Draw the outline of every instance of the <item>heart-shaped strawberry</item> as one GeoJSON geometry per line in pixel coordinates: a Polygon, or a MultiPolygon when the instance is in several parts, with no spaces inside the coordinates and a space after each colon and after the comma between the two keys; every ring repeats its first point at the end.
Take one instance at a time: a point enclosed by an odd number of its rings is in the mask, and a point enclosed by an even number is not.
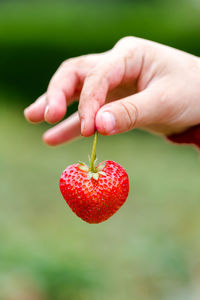
{"type": "Polygon", "coordinates": [[[129,180],[126,171],[118,163],[109,160],[96,165],[97,163],[95,158],[96,152],[97,133],[95,133],[92,156],[90,160],[90,164],[89,168],[85,163],[74,164],[66,168],[63,172],[60,179],[60,190],[65,200],[74,213],[88,223],[99,223],[105,221],[115,213],[123,204],[126,200],[129,192],[129,180]]]}

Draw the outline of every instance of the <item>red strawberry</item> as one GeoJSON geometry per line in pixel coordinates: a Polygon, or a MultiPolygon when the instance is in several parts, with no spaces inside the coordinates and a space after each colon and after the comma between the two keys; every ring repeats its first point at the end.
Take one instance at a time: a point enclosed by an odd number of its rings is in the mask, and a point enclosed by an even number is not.
{"type": "Polygon", "coordinates": [[[125,202],[129,192],[129,182],[127,173],[118,163],[111,161],[105,161],[96,166],[96,160],[94,160],[95,156],[96,148],[97,134],[95,134],[92,159],[90,161],[90,167],[89,167],[82,163],[70,165],[63,172],[60,179],[60,190],[65,200],[74,213],[88,223],[99,223],[105,221],[115,213],[123,204],[125,202]]]}

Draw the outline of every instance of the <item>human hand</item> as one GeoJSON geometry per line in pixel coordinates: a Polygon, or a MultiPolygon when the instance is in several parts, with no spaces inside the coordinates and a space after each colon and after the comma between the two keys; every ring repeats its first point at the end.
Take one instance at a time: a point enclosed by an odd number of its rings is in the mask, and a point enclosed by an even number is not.
{"type": "Polygon", "coordinates": [[[67,106],[74,100],[79,99],[79,111],[45,133],[43,139],[48,145],[57,145],[70,140],[79,135],[88,136],[92,135],[96,128],[102,135],[109,135],[124,132],[136,128],[141,128],[165,135],[180,132],[200,122],[200,61],[197,57],[175,49],[153,42],[134,37],[124,37],[112,49],[104,53],[87,55],[66,60],[57,71],[51,80],[46,93],[25,110],[25,115],[28,120],[34,123],[45,121],[55,123],[61,120],[66,113],[67,106]]]}

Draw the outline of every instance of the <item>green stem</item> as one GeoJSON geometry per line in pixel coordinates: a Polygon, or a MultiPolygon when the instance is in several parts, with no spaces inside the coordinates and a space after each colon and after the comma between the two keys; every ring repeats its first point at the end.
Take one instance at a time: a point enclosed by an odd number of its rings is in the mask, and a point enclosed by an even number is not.
{"type": "Polygon", "coordinates": [[[92,172],[96,172],[95,165],[94,167],[94,163],[96,156],[96,148],[97,142],[98,132],[96,131],[94,135],[93,143],[92,152],[91,158],[90,161],[90,171],[92,172]]]}

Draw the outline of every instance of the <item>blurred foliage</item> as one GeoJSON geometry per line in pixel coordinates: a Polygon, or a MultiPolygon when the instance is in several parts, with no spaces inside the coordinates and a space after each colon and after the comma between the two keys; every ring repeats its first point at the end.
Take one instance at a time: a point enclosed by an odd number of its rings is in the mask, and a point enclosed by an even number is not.
{"type": "Polygon", "coordinates": [[[80,1],[76,2],[68,1],[57,2],[55,1],[3,2],[0,5],[0,47],[1,51],[0,66],[0,85],[1,89],[13,91],[21,95],[21,99],[26,102],[31,102],[32,99],[45,91],[50,78],[62,61],[70,57],[95,52],[105,51],[111,48],[122,36],[133,35],[154,40],[196,54],[200,54],[200,42],[199,35],[200,21],[199,17],[200,7],[194,2],[182,1],[164,1],[124,2],[80,1]],[[27,100],[28,96],[31,100],[27,100]]]}
{"type": "Polygon", "coordinates": [[[178,147],[170,144],[159,138],[135,131],[117,136],[99,138],[97,155],[100,161],[104,159],[112,159],[122,164],[129,174],[130,182],[130,193],[127,201],[117,214],[104,223],[97,225],[90,225],[77,218],[66,205],[59,191],[58,182],[62,170],[68,165],[79,160],[86,161],[93,139],[80,139],[66,146],[48,149],[41,142],[40,137],[47,125],[34,126],[26,123],[20,110],[15,105],[12,109],[2,105],[0,113],[0,135],[3,142],[0,149],[0,268],[0,300],[104,300],[108,299],[123,300],[135,299],[142,300],[197,300],[192,296],[198,291],[200,270],[199,260],[200,244],[200,218],[199,162],[197,152],[190,147],[178,147]]]}

